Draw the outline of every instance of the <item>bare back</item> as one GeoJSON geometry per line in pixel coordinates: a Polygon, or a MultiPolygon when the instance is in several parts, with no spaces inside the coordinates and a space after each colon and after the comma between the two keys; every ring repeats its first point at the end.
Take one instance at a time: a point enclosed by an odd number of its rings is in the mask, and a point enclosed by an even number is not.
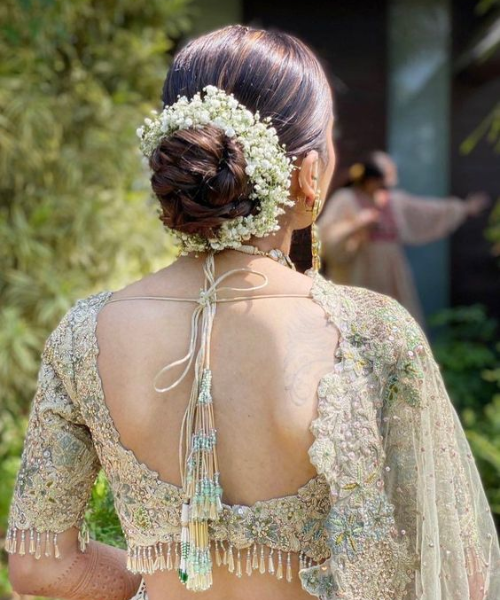
{"type": "MultiPolygon", "coordinates": [[[[332,369],[338,334],[333,325],[328,323],[322,309],[309,298],[277,298],[247,300],[217,305],[211,348],[214,405],[224,503],[250,505],[257,501],[292,495],[316,474],[307,454],[313,440],[309,427],[316,414],[316,390],[320,378],[332,369]]],[[[153,390],[153,380],[160,368],[186,355],[193,304],[141,300],[107,305],[100,313],[97,332],[100,351],[98,363],[107,405],[124,444],[149,468],[157,471],[161,480],[180,486],[179,447],[181,424],[192,384],[192,373],[175,389],[162,395],[153,390]]],[[[203,283],[202,257],[180,259],[171,266],[117,293],[115,297],[138,296],[169,296],[196,298],[203,283]]],[[[252,600],[256,598],[308,598],[297,579],[291,586],[267,576],[237,579],[221,569],[214,569],[214,587],[204,594],[206,598],[252,600]]],[[[270,283],[261,291],[266,294],[309,294],[311,279],[267,259],[232,254],[216,256],[216,275],[237,267],[250,267],[267,275],[270,283]]],[[[181,586],[174,573],[159,572],[146,577],[150,600],[183,599],[192,595],[181,586]]],[[[236,274],[226,284],[242,287],[261,283],[255,274],[236,274]]],[[[167,387],[180,373],[181,368],[165,375],[160,385],[167,387]]]]}

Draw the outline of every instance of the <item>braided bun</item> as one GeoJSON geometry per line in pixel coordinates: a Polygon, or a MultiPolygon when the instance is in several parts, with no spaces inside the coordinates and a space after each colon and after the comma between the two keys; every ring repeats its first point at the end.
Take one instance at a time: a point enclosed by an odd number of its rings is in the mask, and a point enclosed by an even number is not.
{"type": "Polygon", "coordinates": [[[257,203],[249,198],[251,185],[245,172],[246,162],[242,148],[237,140],[226,135],[222,129],[211,125],[207,125],[201,128],[180,130],[163,140],[153,153],[149,161],[153,174],[151,178],[152,188],[161,203],[161,221],[168,227],[182,232],[210,237],[225,220],[252,214],[257,210],[257,203]]]}

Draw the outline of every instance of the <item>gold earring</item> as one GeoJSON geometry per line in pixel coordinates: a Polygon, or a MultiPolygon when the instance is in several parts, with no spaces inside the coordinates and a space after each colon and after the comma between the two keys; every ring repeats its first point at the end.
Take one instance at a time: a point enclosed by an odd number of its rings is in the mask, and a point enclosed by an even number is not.
{"type": "Polygon", "coordinates": [[[318,187],[316,190],[314,202],[312,210],[311,239],[312,268],[313,272],[319,273],[321,266],[321,242],[318,227],[316,221],[320,211],[321,206],[320,191],[318,187]]]}

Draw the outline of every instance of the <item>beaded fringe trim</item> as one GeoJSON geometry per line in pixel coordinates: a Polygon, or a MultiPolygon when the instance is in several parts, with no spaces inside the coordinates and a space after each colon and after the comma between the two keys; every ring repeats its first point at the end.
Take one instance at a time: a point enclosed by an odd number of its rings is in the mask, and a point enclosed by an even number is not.
{"type": "MultiPolygon", "coordinates": [[[[27,529],[22,529],[15,527],[10,527],[7,531],[5,543],[5,549],[8,554],[16,554],[23,556],[27,554],[32,555],[35,559],[39,559],[43,557],[53,557],[57,559],[61,556],[60,550],[58,544],[58,533],[49,531],[41,532],[33,528],[27,529]]],[[[83,526],[78,535],[79,545],[81,552],[85,552],[86,547],[89,542],[89,534],[86,528],[83,526]]]]}
{"type": "MultiPolygon", "coordinates": [[[[279,580],[284,579],[288,582],[293,580],[291,561],[291,553],[255,544],[244,549],[238,549],[233,545],[227,542],[217,541],[210,541],[209,551],[213,550],[215,563],[218,567],[226,566],[229,572],[241,578],[245,574],[250,577],[255,570],[262,574],[268,573],[274,576],[279,580]]],[[[134,573],[151,574],[158,570],[165,571],[179,570],[181,566],[182,554],[182,542],[172,542],[159,542],[153,545],[129,547],[127,554],[127,569],[134,573]]],[[[299,570],[309,568],[315,564],[311,558],[307,557],[303,552],[299,554],[299,570]]]]}
{"type": "MultiPolygon", "coordinates": [[[[244,549],[238,549],[231,543],[219,541],[210,541],[209,552],[213,550],[215,563],[218,567],[226,566],[229,572],[241,577],[245,574],[250,577],[255,570],[262,574],[269,573],[279,580],[284,579],[288,582],[292,581],[291,553],[255,544],[244,549]]],[[[172,541],[164,543],[160,542],[153,545],[129,547],[127,553],[127,569],[133,573],[150,574],[156,571],[179,571],[181,565],[182,543],[172,541]]],[[[25,529],[10,527],[7,532],[5,543],[5,549],[8,554],[31,555],[36,559],[52,557],[57,559],[61,556],[58,544],[58,532],[39,532],[33,528],[25,529]]],[[[84,552],[89,541],[89,532],[84,526],[78,536],[80,550],[84,552]]],[[[311,568],[315,562],[305,554],[299,553],[299,569],[311,568]]]]}

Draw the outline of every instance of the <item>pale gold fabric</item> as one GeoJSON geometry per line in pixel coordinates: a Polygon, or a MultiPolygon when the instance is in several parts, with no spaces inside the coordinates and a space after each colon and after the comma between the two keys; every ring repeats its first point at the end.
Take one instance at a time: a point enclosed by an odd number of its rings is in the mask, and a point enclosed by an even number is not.
{"type": "Polygon", "coordinates": [[[420,323],[424,322],[423,314],[412,274],[401,244],[416,245],[429,243],[444,237],[454,231],[466,218],[466,204],[460,200],[453,198],[443,199],[412,196],[402,191],[396,190],[390,192],[390,201],[399,237],[395,241],[371,240],[365,229],[350,237],[343,236],[344,227],[358,215],[362,209],[351,188],[343,188],[335,193],[330,199],[320,220],[320,229],[323,233],[330,224],[338,223],[338,230],[323,240],[323,257],[326,277],[337,283],[364,287],[391,296],[400,302],[420,323]]]}
{"type": "MultiPolygon", "coordinates": [[[[340,331],[339,347],[330,373],[321,378],[318,388],[318,415],[310,427],[316,439],[309,454],[327,494],[319,505],[305,503],[299,517],[293,507],[286,506],[290,522],[314,523],[318,527],[310,542],[300,526],[300,549],[327,547],[328,557],[318,567],[304,564],[300,572],[303,587],[318,598],[345,600],[495,600],[500,597],[500,552],[493,521],[470,450],[423,333],[406,311],[395,301],[364,289],[339,286],[313,275],[312,298],[340,331]]],[[[96,367],[95,319],[111,295],[107,291],[79,302],[64,319],[47,343],[20,471],[10,512],[9,533],[19,529],[36,532],[61,532],[80,521],[100,462],[106,472],[114,492],[117,511],[130,548],[155,546],[176,530],[179,517],[176,491],[121,445],[103,398],[96,367]]],[[[270,513],[266,535],[270,544],[282,513],[270,513]]],[[[240,531],[260,535],[252,516],[244,509],[240,517],[249,519],[240,531]]],[[[9,544],[9,552],[20,552],[19,544],[9,544]]],[[[287,535],[277,544],[288,544],[292,537],[287,535]]]]}

